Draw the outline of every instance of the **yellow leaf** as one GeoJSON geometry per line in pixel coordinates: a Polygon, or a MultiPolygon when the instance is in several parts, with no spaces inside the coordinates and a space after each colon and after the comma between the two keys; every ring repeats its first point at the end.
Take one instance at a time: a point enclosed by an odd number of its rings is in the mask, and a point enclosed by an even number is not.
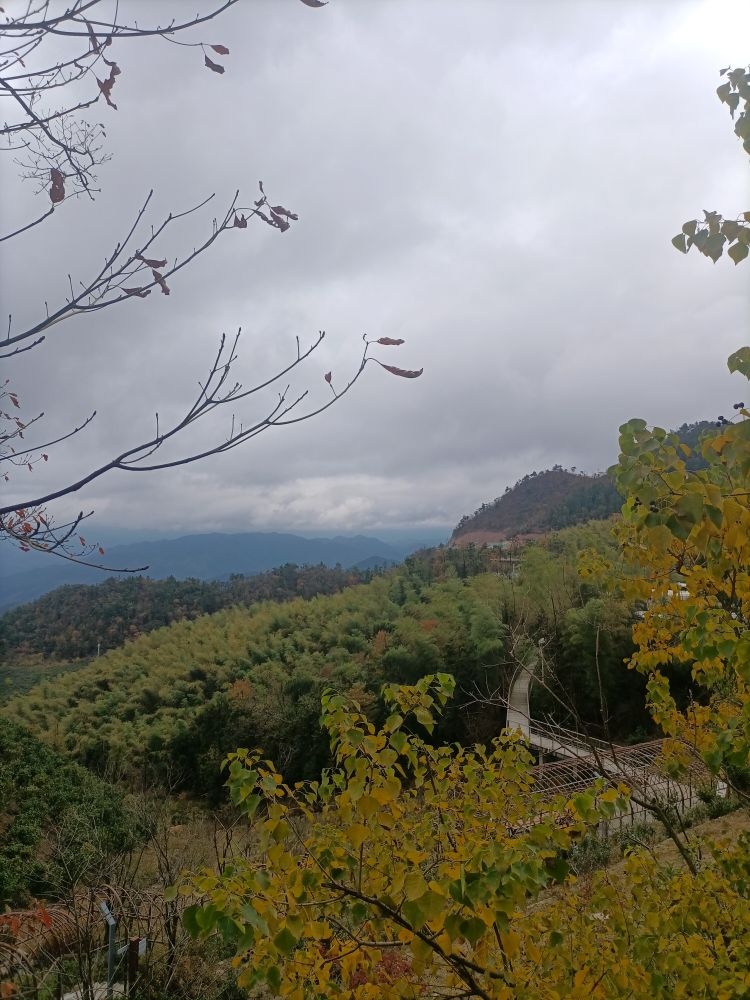
{"type": "Polygon", "coordinates": [[[394,800],[400,792],[401,788],[401,783],[398,778],[390,777],[382,785],[372,789],[371,794],[379,804],[384,805],[394,800]]]}
{"type": "Polygon", "coordinates": [[[576,972],[574,978],[574,988],[579,989],[586,985],[590,975],[589,969],[585,967],[576,972]]]}
{"type": "Polygon", "coordinates": [[[424,895],[428,890],[427,884],[420,870],[407,873],[404,883],[404,892],[407,900],[413,900],[417,899],[424,895]]]}
{"type": "Polygon", "coordinates": [[[358,850],[360,847],[369,836],[369,831],[363,824],[355,823],[348,828],[345,832],[345,837],[354,849],[358,850]]]}
{"type": "Polygon", "coordinates": [[[367,820],[377,813],[380,805],[379,801],[372,795],[367,794],[362,796],[357,804],[357,810],[362,817],[367,820]]]}
{"type": "Polygon", "coordinates": [[[500,931],[500,936],[504,951],[508,958],[513,959],[518,953],[521,939],[518,933],[512,930],[500,931]]]}

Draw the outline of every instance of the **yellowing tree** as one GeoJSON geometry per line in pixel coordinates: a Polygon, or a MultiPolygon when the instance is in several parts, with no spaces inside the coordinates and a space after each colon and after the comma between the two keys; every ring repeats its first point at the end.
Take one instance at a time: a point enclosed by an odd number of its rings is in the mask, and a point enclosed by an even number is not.
{"type": "Polygon", "coordinates": [[[566,862],[579,838],[625,804],[627,789],[600,784],[570,799],[547,800],[536,791],[529,757],[518,732],[501,734],[489,748],[434,747],[409,729],[417,724],[427,731],[454,686],[448,675],[435,675],[414,686],[385,689],[393,711],[379,731],[345,697],[330,695],[324,699],[323,720],[334,747],[334,766],[318,782],[287,787],[270,763],[243,749],[229,757],[229,781],[233,802],[256,822],[257,854],[235,860],[220,873],[208,870],[187,880],[180,891],[205,897],[185,912],[186,927],[198,937],[221,931],[235,944],[239,984],[288,998],[475,997],[484,1000],[558,1000],[563,997],[623,998],[746,997],[750,984],[750,837],[731,845],[703,845],[703,863],[677,869],[659,863],[645,850],[628,857],[624,870],[601,870],[592,880],[577,881],[566,862]]]}
{"type": "Polygon", "coordinates": [[[209,896],[209,904],[186,911],[185,923],[196,935],[219,929],[240,937],[237,947],[240,985],[265,984],[280,995],[298,998],[344,995],[354,997],[412,997],[434,986],[443,996],[514,997],[529,967],[541,961],[546,943],[520,937],[515,923],[539,895],[568,876],[564,855],[589,826],[614,813],[623,796],[616,788],[597,787],[570,800],[545,800],[534,790],[530,758],[518,732],[504,732],[488,747],[434,747],[408,727],[432,731],[435,718],[453,690],[453,678],[441,674],[423,678],[415,686],[387,687],[383,693],[393,712],[378,731],[352,702],[337,694],[324,697],[322,721],[331,738],[335,765],[317,782],[287,787],[270,763],[243,749],[229,757],[229,781],[233,802],[256,820],[260,854],[251,860],[239,859],[221,874],[207,872],[194,878],[185,888],[209,896]]]}
{"type": "MultiPolygon", "coordinates": [[[[706,437],[700,448],[706,467],[692,472],[685,466],[690,450],[660,428],[648,430],[643,421],[632,420],[621,428],[620,444],[622,452],[615,474],[620,487],[629,494],[619,534],[625,559],[636,572],[622,583],[626,593],[645,602],[645,610],[633,633],[638,646],[631,665],[650,675],[649,692],[654,717],[668,734],[678,739],[673,748],[678,763],[692,747],[713,771],[738,776],[750,764],[750,420],[750,411],[737,402],[738,418],[733,424],[722,417],[717,433],[706,437]],[[680,712],[669,688],[668,667],[676,663],[689,663],[697,686],[696,699],[680,712]]],[[[750,378],[750,348],[742,348],[729,358],[729,369],[750,378]]]]}

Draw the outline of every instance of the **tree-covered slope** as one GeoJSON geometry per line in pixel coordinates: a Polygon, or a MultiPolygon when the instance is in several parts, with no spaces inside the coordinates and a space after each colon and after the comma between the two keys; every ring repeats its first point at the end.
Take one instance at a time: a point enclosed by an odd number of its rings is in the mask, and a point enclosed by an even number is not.
{"type": "Polygon", "coordinates": [[[32,897],[52,898],[64,894],[75,880],[85,877],[113,853],[127,849],[134,835],[133,827],[124,810],[121,795],[111,786],[54,750],[8,719],[0,718],[0,910],[7,905],[22,904],[32,897]]]}
{"type": "Polygon", "coordinates": [[[111,578],[95,585],[65,585],[32,602],[10,610],[0,617],[0,661],[10,663],[39,654],[49,659],[75,660],[117,647],[127,640],[180,620],[190,619],[234,605],[248,605],[265,600],[282,600],[332,593],[370,578],[372,572],[321,565],[301,567],[288,564],[254,576],[233,576],[227,581],[178,580],[174,578],[156,580],[138,576],[121,579],[111,578]]]}
{"type": "MultiPolygon", "coordinates": [[[[607,518],[620,510],[623,500],[608,474],[588,475],[554,465],[552,469],[527,474],[493,501],[484,503],[471,515],[462,516],[452,535],[452,543],[460,545],[499,542],[519,536],[537,535],[593,520],[607,518]]],[[[691,451],[687,459],[687,467],[693,471],[705,465],[698,446],[701,437],[715,429],[716,423],[704,420],[683,425],[674,432],[691,451]]]]}
{"type": "MultiPolygon", "coordinates": [[[[154,631],[99,657],[80,669],[45,682],[7,704],[3,712],[91,769],[135,781],[157,780],[198,793],[220,794],[220,760],[236,746],[260,746],[282,764],[287,778],[314,777],[328,760],[328,746],[318,725],[321,693],[328,687],[353,692],[376,716],[383,682],[411,682],[428,673],[443,671],[456,675],[460,694],[443,724],[443,738],[470,741],[494,736],[505,720],[504,708],[492,695],[504,692],[510,675],[542,633],[548,638],[550,662],[558,656],[568,672],[571,689],[588,690],[579,677],[576,645],[590,636],[584,628],[567,628],[567,616],[595,596],[576,574],[576,553],[581,547],[610,545],[606,524],[568,530],[526,551],[520,575],[513,579],[491,572],[460,579],[451,560],[411,558],[402,569],[331,596],[230,609],[154,631]]],[[[628,630],[618,627],[599,665],[619,678],[629,649],[628,630]]],[[[635,724],[626,711],[619,721],[626,728],[635,724]]],[[[618,620],[628,621],[628,608],[620,608],[618,620]]],[[[630,704],[627,697],[616,700],[621,711],[630,704]]],[[[485,569],[478,560],[473,572],[485,569]]]]}
{"type": "Polygon", "coordinates": [[[589,476],[556,467],[550,470],[526,475],[500,497],[489,503],[485,503],[472,515],[462,517],[453,533],[452,542],[459,544],[499,541],[521,536],[545,533],[589,520],[605,518],[618,511],[623,501],[607,475],[589,476]]]}
{"type": "Polygon", "coordinates": [[[381,578],[333,596],[226,610],[149,633],[99,658],[79,670],[52,680],[9,702],[6,712],[91,768],[133,776],[146,770],[163,778],[167,771],[189,785],[196,783],[196,747],[207,741],[212,745],[206,770],[215,784],[221,755],[237,743],[252,740],[288,758],[290,773],[311,775],[320,765],[318,718],[321,690],[328,684],[344,690],[363,683],[376,692],[383,678],[407,678],[443,663],[468,673],[482,657],[470,640],[471,630],[484,613],[489,634],[500,632],[502,620],[502,581],[472,581],[468,588],[457,582],[438,585],[419,596],[411,582],[381,578]]]}

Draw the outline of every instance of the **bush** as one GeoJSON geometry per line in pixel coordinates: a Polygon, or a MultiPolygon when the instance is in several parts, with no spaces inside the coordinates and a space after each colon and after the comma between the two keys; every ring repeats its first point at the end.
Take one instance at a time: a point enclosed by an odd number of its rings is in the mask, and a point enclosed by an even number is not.
{"type": "Polygon", "coordinates": [[[592,833],[581,840],[573,846],[568,854],[568,862],[572,872],[576,875],[585,874],[606,866],[611,859],[612,843],[610,839],[600,837],[592,833]]]}

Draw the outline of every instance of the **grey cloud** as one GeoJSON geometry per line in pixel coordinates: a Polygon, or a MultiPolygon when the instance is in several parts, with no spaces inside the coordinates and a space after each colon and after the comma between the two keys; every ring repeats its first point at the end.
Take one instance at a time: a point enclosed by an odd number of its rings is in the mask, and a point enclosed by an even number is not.
{"type": "MultiPolygon", "coordinates": [[[[372,366],[350,397],[313,422],[270,434],[218,461],[152,477],[112,475],[65,504],[95,506],[103,523],[182,530],[249,527],[350,529],[452,523],[528,471],[560,462],[596,471],[614,460],[618,424],[635,413],[667,426],[721,412],[736,391],[722,364],[746,333],[746,280],[727,263],[677,255],[668,240],[698,208],[744,209],[747,169],[727,116],[713,94],[718,67],[736,57],[737,5],[720,4],[721,27],[701,32],[709,4],[419,2],[332,3],[317,13],[293,1],[242,6],[211,28],[211,39],[230,46],[223,78],[206,72],[192,52],[165,45],[122,49],[119,112],[107,119],[113,160],[101,169],[103,191],[94,205],[63,205],[41,237],[25,238],[0,258],[3,293],[19,322],[65,294],[66,270],[82,277],[93,269],[153,184],[156,218],[215,191],[221,207],[239,185],[250,199],[261,177],[274,198],[300,213],[300,223],[282,237],[261,225],[231,234],[173,282],[170,298],[154,295],[60,328],[35,354],[17,360],[12,373],[30,411],[43,407],[61,429],[96,407],[101,413],[91,429],[32,475],[39,490],[83,472],[152,428],[155,408],[164,421],[188,405],[220,334],[244,326],[238,377],[248,383],[282,364],[295,344],[326,328],[328,339],[295,385],[321,401],[329,391],[321,376],[331,369],[339,386],[356,367],[362,335],[405,337],[405,347],[377,352],[384,362],[426,368],[422,380],[403,382],[372,366]]],[[[169,255],[201,238],[213,209],[159,247],[169,255]]],[[[28,191],[15,202],[3,196],[4,214],[22,218],[29,207],[28,191]]],[[[191,440],[201,446],[226,430],[226,420],[198,430],[191,440]]],[[[8,157],[2,165],[4,188],[15,179],[8,157]]]]}

